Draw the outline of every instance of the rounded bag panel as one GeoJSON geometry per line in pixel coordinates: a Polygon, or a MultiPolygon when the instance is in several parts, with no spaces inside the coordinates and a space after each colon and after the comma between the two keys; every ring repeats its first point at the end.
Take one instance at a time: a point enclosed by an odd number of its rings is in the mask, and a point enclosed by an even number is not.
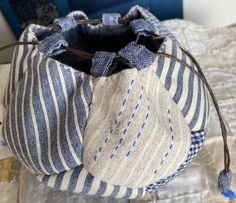
{"type": "Polygon", "coordinates": [[[181,164],[186,159],[190,146],[190,130],[182,114],[155,73],[157,60],[151,66],[139,71],[134,68],[129,70],[125,70],[120,73],[107,77],[103,77],[95,79],[94,84],[94,93],[84,137],[83,148],[83,164],[93,176],[109,183],[135,188],[144,187],[149,184],[174,173],[181,164]]]}
{"type": "Polygon", "coordinates": [[[47,58],[36,48],[33,52],[29,53],[29,57],[27,61],[27,67],[23,76],[12,96],[3,127],[3,136],[8,146],[16,157],[20,160],[32,171],[37,174],[55,174],[79,166],[82,162],[82,143],[84,130],[88,114],[88,108],[91,102],[92,96],[92,82],[91,77],[84,73],[77,71],[50,58],[47,58]]]}

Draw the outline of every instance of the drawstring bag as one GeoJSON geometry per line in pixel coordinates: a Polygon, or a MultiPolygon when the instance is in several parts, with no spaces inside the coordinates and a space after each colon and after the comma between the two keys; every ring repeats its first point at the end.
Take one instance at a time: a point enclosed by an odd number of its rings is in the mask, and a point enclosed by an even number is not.
{"type": "MultiPolygon", "coordinates": [[[[154,192],[177,176],[197,155],[200,151],[207,133],[207,127],[209,115],[209,94],[213,100],[220,118],[221,116],[216,100],[198,64],[189,52],[182,48],[173,35],[165,29],[153,15],[139,6],[134,6],[123,18],[118,14],[103,14],[102,19],[89,20],[83,12],[76,11],[63,18],[56,19],[50,28],[32,24],[24,31],[16,45],[12,60],[10,79],[5,96],[5,104],[8,109],[3,124],[3,137],[10,150],[43,184],[64,191],[102,196],[109,196],[119,198],[141,198],[148,192],[154,192]]],[[[233,198],[234,193],[229,190],[231,178],[229,167],[230,162],[227,144],[227,135],[222,118],[221,123],[225,149],[225,168],[219,176],[219,189],[225,197],[233,198]]]]}

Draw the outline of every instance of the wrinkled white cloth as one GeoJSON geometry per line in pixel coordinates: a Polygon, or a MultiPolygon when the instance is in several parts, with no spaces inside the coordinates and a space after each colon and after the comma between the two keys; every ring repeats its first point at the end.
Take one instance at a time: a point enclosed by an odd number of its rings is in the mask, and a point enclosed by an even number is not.
{"type": "Polygon", "coordinates": [[[8,158],[6,157],[12,156],[12,155],[8,149],[5,145],[2,136],[2,123],[3,119],[6,109],[5,109],[3,101],[5,89],[9,78],[10,68],[10,64],[2,64],[4,65],[0,65],[0,160],[3,159],[8,158]]]}

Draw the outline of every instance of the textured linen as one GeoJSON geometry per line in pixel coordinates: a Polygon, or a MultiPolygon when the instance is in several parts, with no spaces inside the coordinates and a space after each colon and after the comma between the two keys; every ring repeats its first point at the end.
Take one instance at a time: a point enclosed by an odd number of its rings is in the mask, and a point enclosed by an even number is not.
{"type": "Polygon", "coordinates": [[[160,81],[155,75],[156,67],[156,61],[150,66],[143,70],[139,71],[135,69],[127,70],[107,78],[97,78],[94,82],[94,91],[92,104],[90,108],[90,114],[83,142],[84,153],[83,162],[86,168],[96,177],[102,180],[116,184],[130,186],[134,188],[139,187],[143,187],[157,179],[161,179],[173,173],[185,159],[190,147],[190,130],[180,111],[160,81]]]}

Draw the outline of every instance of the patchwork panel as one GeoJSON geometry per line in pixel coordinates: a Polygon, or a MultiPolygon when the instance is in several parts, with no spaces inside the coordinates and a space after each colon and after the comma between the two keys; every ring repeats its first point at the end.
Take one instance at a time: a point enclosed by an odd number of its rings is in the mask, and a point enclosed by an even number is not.
{"type": "Polygon", "coordinates": [[[189,128],[177,106],[171,98],[161,82],[155,74],[156,61],[151,66],[140,71],[136,69],[126,70],[121,73],[105,78],[97,78],[94,82],[94,87],[93,100],[90,108],[90,112],[84,138],[83,147],[84,151],[83,156],[83,163],[87,170],[97,178],[110,183],[134,188],[143,187],[157,179],[163,178],[169,176],[172,172],[177,170],[178,166],[182,163],[187,155],[190,144],[190,132],[189,128]]]}

